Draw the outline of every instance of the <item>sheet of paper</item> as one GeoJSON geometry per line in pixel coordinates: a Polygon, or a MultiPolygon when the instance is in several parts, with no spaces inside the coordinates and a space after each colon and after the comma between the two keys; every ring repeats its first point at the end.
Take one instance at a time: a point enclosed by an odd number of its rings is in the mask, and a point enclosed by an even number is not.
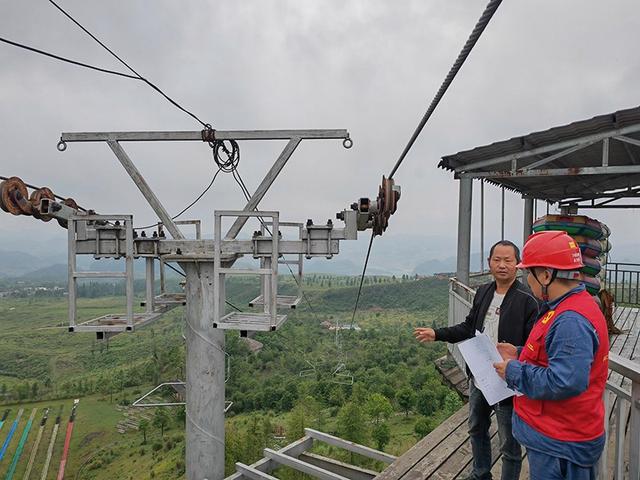
{"type": "Polygon", "coordinates": [[[497,350],[496,346],[486,334],[477,332],[475,337],[464,341],[457,344],[462,355],[466,363],[473,374],[475,386],[481,390],[489,405],[493,405],[500,401],[516,394],[513,390],[509,389],[505,381],[499,377],[494,368],[492,363],[501,362],[502,358],[497,350]]]}

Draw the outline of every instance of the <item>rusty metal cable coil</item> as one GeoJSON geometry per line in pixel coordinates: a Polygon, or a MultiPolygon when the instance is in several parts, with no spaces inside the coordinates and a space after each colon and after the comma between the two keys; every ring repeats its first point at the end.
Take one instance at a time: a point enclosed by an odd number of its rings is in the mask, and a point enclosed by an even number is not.
{"type": "Polygon", "coordinates": [[[13,215],[32,215],[32,210],[31,205],[28,199],[28,193],[27,188],[23,181],[17,177],[11,177],[0,183],[0,208],[6,212],[10,213],[13,215]]]}

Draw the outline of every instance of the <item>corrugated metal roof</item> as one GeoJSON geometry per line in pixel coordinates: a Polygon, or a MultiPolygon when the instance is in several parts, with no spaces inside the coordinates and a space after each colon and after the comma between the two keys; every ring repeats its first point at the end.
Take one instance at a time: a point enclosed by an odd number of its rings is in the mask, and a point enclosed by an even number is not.
{"type": "MultiPolygon", "coordinates": [[[[438,167],[454,171],[464,172],[467,165],[521,153],[567,141],[575,141],[588,136],[600,134],[640,124],[640,106],[595,117],[509,139],[443,157],[438,167]]],[[[640,174],[628,174],[619,174],[577,175],[533,177],[512,176],[503,178],[493,177],[487,181],[533,197],[553,201],[587,195],[598,195],[608,191],[640,185],[640,174]]],[[[547,169],[597,167],[602,165],[602,146],[600,142],[590,146],[552,161],[543,167],[547,169]]],[[[640,165],[640,147],[617,141],[610,141],[609,166],[640,165]]],[[[499,163],[471,170],[470,172],[511,171],[511,159],[505,159],[499,163]]],[[[518,160],[518,169],[544,158],[541,154],[518,160]]],[[[640,141],[640,131],[624,135],[640,141]]]]}

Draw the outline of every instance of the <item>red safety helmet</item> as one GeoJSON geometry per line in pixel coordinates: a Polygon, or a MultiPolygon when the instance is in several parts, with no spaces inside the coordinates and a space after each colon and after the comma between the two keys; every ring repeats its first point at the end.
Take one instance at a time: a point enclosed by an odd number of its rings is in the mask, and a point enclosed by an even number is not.
{"type": "Polygon", "coordinates": [[[576,241],[564,231],[542,231],[533,234],[529,237],[523,248],[522,260],[516,267],[523,268],[541,267],[559,270],[572,271],[579,270],[584,266],[580,249],[576,241]]]}

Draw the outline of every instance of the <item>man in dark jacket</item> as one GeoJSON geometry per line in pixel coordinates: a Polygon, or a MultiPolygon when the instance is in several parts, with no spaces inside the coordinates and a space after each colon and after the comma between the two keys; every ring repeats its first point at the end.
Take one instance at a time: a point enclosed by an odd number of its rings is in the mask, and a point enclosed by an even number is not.
{"type": "MultiPolygon", "coordinates": [[[[503,240],[493,245],[490,251],[488,262],[494,281],[483,285],[477,289],[471,309],[464,322],[453,326],[435,329],[429,328],[416,328],[414,334],[420,342],[441,341],[455,343],[474,337],[476,330],[486,333],[495,343],[506,342],[515,345],[523,346],[538,316],[538,303],[529,291],[516,279],[517,265],[520,261],[520,253],[518,247],[510,241],[503,240]]],[[[491,479],[491,448],[489,432],[491,410],[496,413],[502,458],[502,480],[518,480],[521,468],[521,447],[512,435],[511,422],[513,407],[511,397],[493,406],[489,405],[471,377],[469,383],[470,390],[469,405],[469,432],[473,456],[473,472],[470,479],[477,480],[491,479]]]]}

